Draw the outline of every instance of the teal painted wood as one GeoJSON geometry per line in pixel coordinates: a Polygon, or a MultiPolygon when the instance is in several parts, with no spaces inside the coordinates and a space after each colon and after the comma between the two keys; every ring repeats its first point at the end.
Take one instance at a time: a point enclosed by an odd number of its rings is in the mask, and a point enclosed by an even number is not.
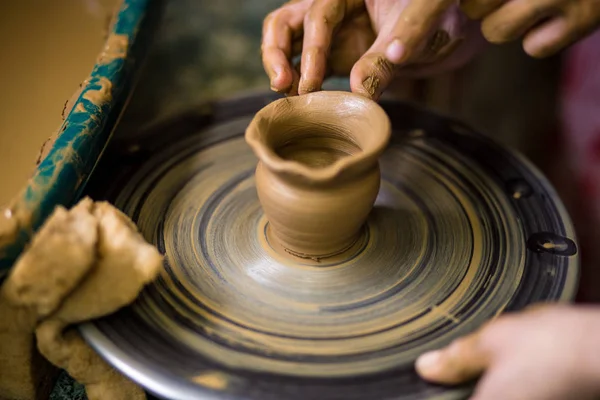
{"type": "Polygon", "coordinates": [[[41,162],[26,186],[10,204],[9,212],[17,225],[16,235],[8,240],[0,241],[0,274],[8,270],[33,234],[58,205],[69,206],[77,200],[107,144],[116,123],[132,90],[135,76],[146,53],[153,29],[152,25],[159,17],[162,2],[158,0],[124,0],[111,27],[104,51],[99,58],[88,79],[83,83],[78,97],[60,129],[60,133],[47,156],[41,162]],[[125,53],[114,54],[115,44],[120,44],[125,53]]]}

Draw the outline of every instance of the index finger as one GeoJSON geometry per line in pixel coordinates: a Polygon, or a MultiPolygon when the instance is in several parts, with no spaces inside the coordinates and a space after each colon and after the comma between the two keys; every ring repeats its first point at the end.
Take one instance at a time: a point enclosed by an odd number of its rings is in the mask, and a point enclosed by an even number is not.
{"type": "Polygon", "coordinates": [[[394,28],[394,38],[391,42],[388,48],[388,52],[393,53],[397,53],[396,49],[401,48],[403,49],[400,57],[392,60],[395,64],[400,64],[411,58],[414,53],[418,51],[419,47],[431,32],[437,22],[438,22],[449,7],[456,4],[456,0],[412,0],[402,12],[399,20],[394,28]]]}
{"type": "Polygon", "coordinates": [[[263,31],[261,47],[263,66],[269,77],[272,89],[278,91],[285,91],[291,87],[293,78],[293,73],[291,64],[293,40],[295,36],[300,36],[302,32],[302,28],[304,17],[310,6],[310,1],[302,0],[304,1],[293,1],[270,13],[265,19],[263,25],[263,31]]]}
{"type": "Polygon", "coordinates": [[[304,21],[304,38],[301,65],[301,79],[299,87],[299,93],[302,94],[319,90],[324,79],[327,66],[327,59],[329,55],[333,33],[336,29],[343,21],[346,16],[353,13],[361,7],[364,7],[364,0],[315,0],[307,14],[304,21]]]}

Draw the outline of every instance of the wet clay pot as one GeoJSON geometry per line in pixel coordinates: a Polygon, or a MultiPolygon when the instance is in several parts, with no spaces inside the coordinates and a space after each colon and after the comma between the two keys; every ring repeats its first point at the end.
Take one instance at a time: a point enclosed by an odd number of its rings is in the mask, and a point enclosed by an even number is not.
{"type": "Polygon", "coordinates": [[[375,201],[380,187],[380,173],[378,159],[385,149],[391,135],[391,124],[385,112],[377,103],[357,95],[346,92],[322,92],[285,98],[271,103],[257,113],[247,129],[245,139],[259,159],[255,176],[258,196],[269,223],[268,228],[271,234],[287,252],[298,257],[318,260],[342,253],[355,243],[375,201]]]}

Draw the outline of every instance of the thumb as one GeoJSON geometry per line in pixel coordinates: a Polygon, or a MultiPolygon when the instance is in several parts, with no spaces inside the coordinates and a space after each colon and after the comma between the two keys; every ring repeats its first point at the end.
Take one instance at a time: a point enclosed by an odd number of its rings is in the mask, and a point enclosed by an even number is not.
{"type": "Polygon", "coordinates": [[[442,384],[458,384],[467,382],[480,376],[490,364],[490,353],[483,348],[480,338],[481,333],[477,332],[455,341],[447,347],[442,349],[426,353],[420,356],[416,362],[416,370],[421,377],[426,380],[442,384]]]}
{"type": "Polygon", "coordinates": [[[371,50],[361,57],[352,68],[350,75],[350,85],[352,92],[365,96],[374,100],[377,100],[385,89],[390,85],[395,75],[395,68],[393,64],[389,62],[381,52],[371,50]]]}
{"type": "Polygon", "coordinates": [[[350,83],[352,91],[377,100],[383,91],[388,87],[395,76],[397,67],[409,65],[415,62],[432,62],[441,56],[451,52],[459,42],[456,37],[460,34],[463,22],[457,9],[450,8],[452,1],[448,0],[431,1],[427,0],[415,0],[406,5],[400,1],[387,11],[386,21],[373,45],[354,66],[350,75],[350,83]],[[432,28],[441,21],[443,25],[437,31],[432,28]]]}
{"type": "Polygon", "coordinates": [[[394,33],[404,26],[403,14],[407,7],[406,1],[396,1],[381,10],[383,23],[373,44],[354,65],[350,73],[350,85],[352,92],[359,94],[372,99],[377,100],[394,79],[396,71],[396,66],[392,61],[387,58],[386,53],[387,49],[394,38],[394,33]]]}

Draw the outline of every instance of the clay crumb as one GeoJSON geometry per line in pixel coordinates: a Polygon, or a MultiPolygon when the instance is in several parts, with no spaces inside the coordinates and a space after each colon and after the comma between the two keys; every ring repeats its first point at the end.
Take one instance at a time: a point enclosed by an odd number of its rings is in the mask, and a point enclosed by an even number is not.
{"type": "Polygon", "coordinates": [[[208,371],[201,374],[193,378],[194,381],[202,386],[215,390],[223,390],[227,388],[228,384],[228,380],[226,376],[221,373],[208,371]]]}

